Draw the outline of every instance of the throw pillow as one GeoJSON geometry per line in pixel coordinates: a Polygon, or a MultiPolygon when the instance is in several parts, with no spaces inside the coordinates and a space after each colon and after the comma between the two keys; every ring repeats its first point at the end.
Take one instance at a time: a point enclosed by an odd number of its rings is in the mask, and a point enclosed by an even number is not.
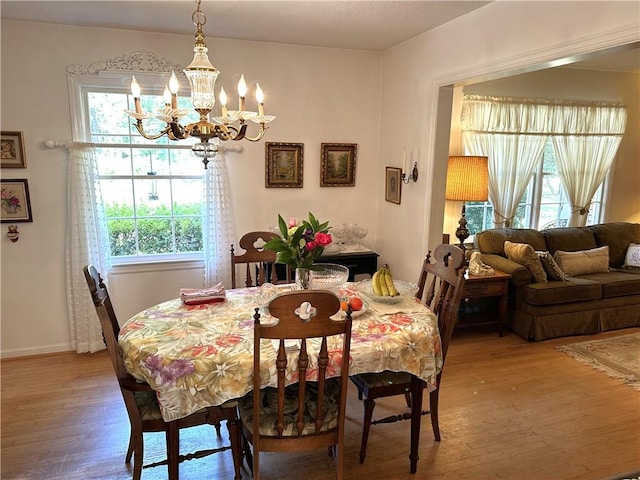
{"type": "Polygon", "coordinates": [[[563,281],[567,281],[568,276],[560,267],[553,258],[553,256],[547,251],[536,251],[537,254],[541,262],[549,280],[563,281]]]}
{"type": "Polygon", "coordinates": [[[555,252],[554,259],[563,271],[568,275],[581,275],[593,273],[609,272],[609,246],[604,246],[598,248],[572,252],[567,252],[559,250],[555,252]]]}
{"type": "Polygon", "coordinates": [[[628,246],[625,257],[625,262],[623,267],[640,267],[640,244],[636,243],[632,243],[628,246]]]}
{"type": "Polygon", "coordinates": [[[534,282],[539,283],[547,282],[547,276],[541,262],[532,246],[525,243],[515,243],[508,241],[504,241],[504,250],[507,257],[510,260],[525,266],[528,268],[532,275],[534,282]]]}

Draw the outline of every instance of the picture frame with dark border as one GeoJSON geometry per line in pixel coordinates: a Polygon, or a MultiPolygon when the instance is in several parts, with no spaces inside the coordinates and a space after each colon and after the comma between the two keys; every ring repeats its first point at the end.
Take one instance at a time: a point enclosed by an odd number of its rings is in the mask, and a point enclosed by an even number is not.
{"type": "Polygon", "coordinates": [[[304,145],[300,143],[265,142],[265,188],[303,188],[303,165],[304,145]]]}
{"type": "Polygon", "coordinates": [[[325,187],[355,186],[355,179],[357,148],[357,144],[349,143],[321,143],[321,163],[320,186],[325,187]]]}
{"type": "Polygon", "coordinates": [[[0,155],[0,168],[26,168],[26,162],[24,145],[23,132],[19,131],[0,131],[0,144],[1,148],[0,155]]]}
{"type": "Polygon", "coordinates": [[[385,200],[392,203],[399,204],[401,203],[401,196],[402,180],[401,182],[402,169],[395,167],[386,167],[385,184],[385,200]]]}
{"type": "Polygon", "coordinates": [[[0,206],[0,223],[33,222],[31,206],[27,179],[2,179],[0,182],[1,195],[0,206]]]}

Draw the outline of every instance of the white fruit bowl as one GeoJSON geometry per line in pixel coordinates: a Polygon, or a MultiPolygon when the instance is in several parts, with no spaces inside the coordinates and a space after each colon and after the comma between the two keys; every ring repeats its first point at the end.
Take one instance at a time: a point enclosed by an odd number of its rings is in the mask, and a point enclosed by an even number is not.
{"type": "Polygon", "coordinates": [[[394,284],[400,295],[392,297],[393,296],[379,296],[373,293],[371,280],[365,280],[358,283],[357,287],[357,291],[372,301],[389,304],[394,304],[403,300],[403,298],[410,297],[414,297],[418,290],[417,285],[413,283],[399,280],[394,280],[394,284]]]}

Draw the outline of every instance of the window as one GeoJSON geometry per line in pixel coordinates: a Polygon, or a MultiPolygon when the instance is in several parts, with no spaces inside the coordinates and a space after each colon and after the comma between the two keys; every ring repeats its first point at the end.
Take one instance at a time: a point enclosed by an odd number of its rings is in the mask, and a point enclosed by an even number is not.
{"type": "MultiPolygon", "coordinates": [[[[123,112],[133,107],[133,99],[127,88],[110,86],[109,79],[98,79],[97,85],[84,85],[76,91],[80,97],[82,125],[81,132],[83,140],[91,142],[96,147],[98,172],[107,224],[113,263],[201,257],[203,248],[201,215],[203,206],[204,171],[202,163],[191,152],[191,142],[173,142],[165,136],[153,141],[144,139],[135,128],[134,121],[123,112]]],[[[144,111],[154,112],[163,106],[163,98],[160,94],[142,95],[141,101],[144,111]]],[[[145,119],[145,127],[151,132],[160,131],[165,125],[163,121],[145,119]]],[[[188,98],[180,98],[180,107],[190,110],[188,98]]],[[[116,84],[123,85],[128,79],[122,75],[116,84]]]]}
{"type": "MultiPolygon", "coordinates": [[[[543,154],[543,158],[538,171],[531,180],[519,204],[512,226],[514,228],[530,228],[542,230],[546,228],[562,227],[567,225],[570,215],[571,207],[557,171],[552,143],[550,138],[546,144],[543,154]]],[[[493,228],[493,208],[490,202],[466,202],[466,216],[469,231],[474,234],[486,229],[493,228]]],[[[592,201],[587,222],[588,226],[601,221],[601,210],[605,188],[602,187],[608,182],[605,181],[598,189],[592,201]]]]}

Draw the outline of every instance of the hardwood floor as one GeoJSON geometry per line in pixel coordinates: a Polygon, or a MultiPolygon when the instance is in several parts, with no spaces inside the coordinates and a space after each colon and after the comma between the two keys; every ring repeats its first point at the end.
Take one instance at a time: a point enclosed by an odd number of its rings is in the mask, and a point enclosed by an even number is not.
{"type": "MultiPolygon", "coordinates": [[[[640,468],[640,393],[554,349],[558,345],[587,340],[595,336],[571,337],[529,344],[510,332],[500,339],[494,329],[456,331],[450,348],[440,398],[441,443],[434,442],[428,417],[423,418],[418,473],[409,475],[409,421],[372,427],[367,458],[363,466],[358,463],[362,408],[351,385],[346,431],[345,479],[439,479],[598,480],[640,468]]],[[[124,462],[129,433],[128,421],[106,352],[81,355],[69,353],[1,361],[1,479],[6,480],[129,480],[132,474],[124,462]]],[[[335,470],[325,450],[301,454],[265,454],[261,463],[263,479],[333,479],[335,470]]],[[[231,455],[229,451],[181,464],[181,478],[191,480],[233,478],[231,455]]],[[[184,433],[181,438],[182,451],[196,450],[195,446],[217,444],[213,428],[201,427],[184,433]]],[[[160,434],[145,435],[145,464],[163,457],[164,437],[160,434]]],[[[404,399],[385,399],[377,402],[376,417],[401,411],[404,399]]],[[[166,479],[165,466],[143,470],[142,480],[166,479]]],[[[636,328],[598,334],[597,338],[629,334],[640,330],[636,328]]]]}

